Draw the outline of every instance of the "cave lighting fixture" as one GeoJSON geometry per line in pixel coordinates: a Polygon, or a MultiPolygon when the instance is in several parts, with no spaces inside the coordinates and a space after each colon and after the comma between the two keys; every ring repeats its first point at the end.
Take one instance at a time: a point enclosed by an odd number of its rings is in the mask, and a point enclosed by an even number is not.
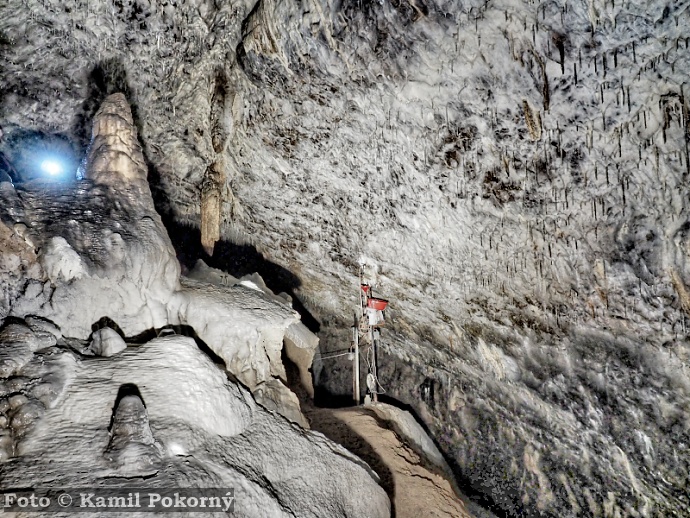
{"type": "Polygon", "coordinates": [[[42,172],[46,175],[51,177],[55,177],[60,175],[64,172],[64,168],[63,164],[59,161],[54,159],[46,159],[41,162],[40,167],[42,172]]]}

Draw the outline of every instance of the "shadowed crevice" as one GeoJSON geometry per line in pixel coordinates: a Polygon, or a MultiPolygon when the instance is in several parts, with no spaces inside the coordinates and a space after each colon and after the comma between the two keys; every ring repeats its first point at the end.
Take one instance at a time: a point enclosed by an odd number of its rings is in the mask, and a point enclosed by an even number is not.
{"type": "Polygon", "coordinates": [[[199,258],[209,266],[224,271],[237,278],[254,273],[258,273],[271,291],[277,294],[284,292],[291,296],[293,308],[298,312],[305,326],[315,334],[320,330],[320,323],[303,305],[295,293],[302,284],[301,280],[291,271],[267,259],[253,245],[239,244],[222,239],[216,243],[212,257],[205,251],[201,243],[201,232],[199,228],[177,222],[174,217],[169,199],[162,186],[160,173],[146,157],[149,173],[148,178],[156,208],[169,235],[182,269],[183,274],[193,268],[199,258]]]}

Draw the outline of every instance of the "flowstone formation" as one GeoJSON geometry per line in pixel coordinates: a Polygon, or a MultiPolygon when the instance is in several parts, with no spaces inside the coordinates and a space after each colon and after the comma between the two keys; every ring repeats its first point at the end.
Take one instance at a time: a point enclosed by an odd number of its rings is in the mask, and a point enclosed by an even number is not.
{"type": "Polygon", "coordinates": [[[1,185],[0,226],[2,230],[1,277],[5,298],[0,310],[0,478],[3,488],[123,486],[134,480],[142,487],[234,487],[237,516],[390,516],[390,503],[370,467],[341,447],[288,421],[306,424],[295,395],[283,384],[285,373],[281,357],[283,334],[300,319],[285,301],[278,302],[256,287],[219,285],[179,278],[179,266],[167,234],[155,210],[146,179],[146,170],[127,101],[121,93],[108,97],[94,119],[93,140],[83,167],[83,179],[30,182],[16,187],[6,182],[1,185]],[[149,338],[155,330],[165,337],[149,338]]]}
{"type": "Polygon", "coordinates": [[[39,350],[20,368],[0,380],[0,444],[3,448],[0,475],[4,488],[45,487],[79,488],[113,486],[150,488],[197,487],[226,487],[235,489],[235,515],[248,517],[321,516],[389,516],[389,500],[374,480],[372,471],[360,460],[322,436],[302,430],[257,405],[247,390],[228,380],[226,374],[204,354],[190,337],[166,336],[132,347],[112,358],[83,357],[59,340],[58,345],[39,350]]]}
{"type": "MultiPolygon", "coordinates": [[[[391,300],[378,375],[388,395],[415,408],[459,476],[506,516],[683,516],[688,508],[690,386],[687,320],[690,303],[688,180],[690,172],[688,112],[688,1],[510,0],[358,0],[298,2],[124,1],[111,5],[83,0],[11,0],[0,25],[4,71],[0,111],[0,178],[27,179],[36,176],[28,155],[38,141],[60,149],[87,145],[85,123],[108,94],[123,89],[134,104],[146,158],[152,166],[155,201],[174,223],[198,227],[208,252],[224,242],[247,247],[295,275],[292,292],[318,321],[321,354],[348,347],[360,261],[378,267],[380,293],[391,300]]],[[[18,283],[16,275],[42,279],[37,251],[58,256],[50,275],[76,279],[96,266],[79,263],[66,247],[80,251],[66,233],[50,243],[41,243],[21,217],[0,228],[0,236],[12,254],[1,258],[9,286],[2,301],[49,298],[51,286],[18,283]]],[[[266,342],[259,366],[239,341],[218,342],[218,333],[209,327],[201,339],[240,362],[230,368],[252,388],[279,378],[277,332],[256,333],[248,346],[266,342]]],[[[316,398],[349,395],[351,364],[341,356],[314,365],[316,398]]],[[[189,289],[166,284],[151,290],[174,291],[181,322],[193,308],[182,295],[189,289]]],[[[146,294],[146,311],[147,327],[161,319],[156,299],[146,294]]],[[[6,181],[2,186],[3,206],[21,212],[6,181]]],[[[68,196],[85,207],[102,196],[93,188],[88,201],[77,190],[68,196]]],[[[274,320],[290,326],[291,312],[271,306],[274,320]]],[[[120,326],[134,329],[126,313],[120,326]]]]}
{"type": "Polygon", "coordinates": [[[252,391],[262,388],[258,396],[276,410],[305,426],[296,397],[283,385],[285,374],[281,356],[285,331],[300,319],[283,299],[282,305],[242,285],[222,286],[180,278],[180,268],[166,231],[154,207],[147,181],[147,172],[128,104],[123,94],[114,94],[106,99],[95,117],[92,143],[79,174],[84,178],[71,181],[32,181],[15,190],[10,183],[3,184],[3,223],[9,251],[3,258],[8,267],[3,273],[6,278],[5,302],[0,316],[38,315],[51,321],[75,338],[91,340],[90,351],[107,357],[122,350],[124,344],[114,329],[93,329],[98,322],[109,321],[124,336],[135,337],[169,325],[190,327],[226,364],[226,368],[252,391]],[[263,387],[267,382],[274,388],[268,395],[263,387]],[[270,401],[272,396],[279,397],[279,402],[270,401]]]}

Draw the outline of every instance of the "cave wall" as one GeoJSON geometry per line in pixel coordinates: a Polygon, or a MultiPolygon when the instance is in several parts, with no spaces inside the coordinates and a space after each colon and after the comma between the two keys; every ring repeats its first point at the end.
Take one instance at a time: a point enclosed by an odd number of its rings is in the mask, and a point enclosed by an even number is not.
{"type": "MultiPolygon", "coordinates": [[[[10,0],[0,24],[3,65],[0,108],[1,150],[20,175],[32,176],[30,162],[22,153],[26,142],[66,142],[77,151],[88,143],[87,125],[99,101],[111,91],[123,90],[133,106],[158,205],[180,222],[199,227],[209,170],[224,169],[212,194],[220,198],[220,238],[251,246],[301,279],[295,294],[321,323],[321,351],[345,348],[356,296],[358,262],[377,265],[379,290],[391,299],[380,378],[389,395],[414,407],[461,475],[508,515],[673,516],[687,508],[690,379],[688,373],[687,311],[690,307],[688,257],[688,2],[556,1],[335,0],[235,2],[146,0],[105,2],[10,0]]],[[[316,382],[330,394],[347,394],[350,364],[334,360],[315,366],[316,382]]]]}

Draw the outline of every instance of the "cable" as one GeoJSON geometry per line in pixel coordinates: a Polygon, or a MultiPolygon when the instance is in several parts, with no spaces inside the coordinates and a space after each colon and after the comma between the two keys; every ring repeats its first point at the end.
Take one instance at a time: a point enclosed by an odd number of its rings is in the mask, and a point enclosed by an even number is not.
{"type": "Polygon", "coordinates": [[[347,352],[342,352],[342,353],[339,351],[345,351],[345,349],[341,349],[343,350],[338,350],[330,352],[331,353],[320,354],[315,357],[322,359],[327,359],[348,355],[353,353],[348,349],[347,352]]]}
{"type": "Polygon", "coordinates": [[[371,365],[373,362],[373,347],[369,346],[368,350],[366,355],[363,355],[364,359],[367,364],[369,372],[370,373],[372,374],[376,383],[380,389],[381,390],[380,394],[385,394],[386,392],[384,388],[381,384],[377,376],[373,376],[372,370],[371,365]],[[372,362],[370,362],[368,357],[370,354],[372,358],[372,362]]]}
{"type": "Polygon", "coordinates": [[[329,359],[349,355],[354,353],[347,352],[349,353],[342,353],[334,355],[323,356],[319,356],[320,359],[329,359]]]}

